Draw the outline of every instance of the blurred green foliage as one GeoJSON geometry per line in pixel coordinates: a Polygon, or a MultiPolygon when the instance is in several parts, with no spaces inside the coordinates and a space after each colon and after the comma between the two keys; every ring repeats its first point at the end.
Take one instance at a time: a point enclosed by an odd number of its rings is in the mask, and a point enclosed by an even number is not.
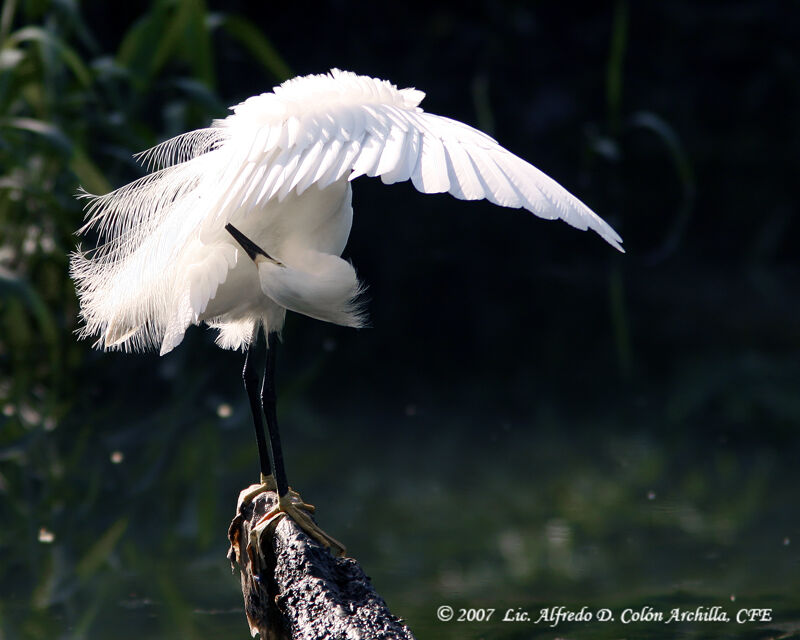
{"type": "MultiPolygon", "coordinates": [[[[281,354],[280,407],[291,473],[307,498],[319,503],[325,528],[345,540],[397,614],[407,618],[419,637],[529,637],[529,628],[443,625],[435,621],[435,605],[533,608],[562,602],[606,606],[715,604],[732,598],[780,609],[777,626],[788,634],[800,614],[796,572],[799,397],[796,260],[785,249],[796,213],[778,175],[787,162],[763,163],[762,127],[783,126],[791,142],[798,57],[783,48],[773,2],[748,12],[664,3],[652,15],[625,0],[599,4],[579,16],[555,3],[484,2],[472,12],[427,6],[409,17],[347,11],[331,1],[313,17],[305,5],[253,8],[232,2],[221,12],[199,0],[155,0],[142,6],[56,0],[5,0],[0,11],[0,638],[205,637],[246,633],[237,586],[224,559],[224,531],[237,493],[256,471],[247,407],[239,387],[240,355],[220,352],[195,330],[169,358],[96,353],[75,338],[77,305],[67,266],[82,216],[77,187],[101,194],[142,174],[131,155],[225,113],[224,106],[294,75],[282,52],[302,74],[336,65],[426,88],[432,60],[449,81],[430,88],[431,109],[491,128],[498,139],[557,177],[620,227],[630,254],[611,258],[589,238],[479,205],[450,212],[398,185],[391,196],[371,197],[384,186],[359,181],[351,250],[371,289],[370,311],[382,331],[353,333],[292,317],[281,354]],[[746,80],[745,100],[719,108],[705,76],[685,78],[697,61],[658,30],[659,20],[711,43],[708,78],[733,66],[746,80]],[[742,34],[691,27],[709,16],[730,28],[760,24],[774,56],[754,66],[724,56],[742,34]],[[756,217],[750,192],[777,194],[762,201],[756,217]],[[752,118],[778,103],[782,117],[752,118]],[[728,116],[735,128],[718,129],[728,116]]],[[[621,637],[629,628],[569,628],[581,637],[621,637]]],[[[731,629],[687,626],[680,635],[732,637],[731,629]]],[[[643,637],[675,637],[670,629],[637,628],[643,637]]]]}
{"type": "MultiPolygon", "coordinates": [[[[157,1],[130,27],[113,55],[102,50],[78,3],[8,0],[0,13],[0,410],[0,520],[3,524],[0,533],[0,637],[18,633],[24,637],[61,635],[67,627],[77,638],[87,633],[113,589],[107,565],[129,529],[130,511],[114,509],[101,516],[101,502],[116,497],[124,503],[136,484],[109,476],[114,463],[86,451],[96,439],[103,418],[85,414],[96,407],[87,395],[87,381],[98,375],[84,345],[76,341],[77,303],[67,267],[83,214],[76,196],[79,186],[93,193],[105,193],[139,173],[131,155],[164,138],[201,125],[224,110],[213,89],[216,81],[212,35],[218,31],[253,55],[277,81],[290,72],[264,36],[240,17],[209,13],[201,0],[157,1]]],[[[185,460],[171,470],[181,487],[196,484],[197,460],[185,460]]],[[[198,484],[198,516],[211,513],[213,505],[201,505],[214,497],[208,481],[198,484]]],[[[162,597],[180,600],[179,591],[165,572],[159,577],[162,597]]],[[[158,493],[158,481],[142,472],[138,490],[152,497],[158,493]]],[[[127,366],[119,360],[118,380],[137,375],[137,362],[127,366]]],[[[165,428],[152,446],[174,443],[175,429],[165,428]]],[[[129,546],[126,553],[138,564],[148,561],[138,548],[129,546]]],[[[177,554],[175,536],[153,541],[177,554]]],[[[202,547],[210,542],[206,536],[190,536],[202,547]]],[[[185,631],[185,617],[175,616],[175,624],[185,631]]],[[[108,416],[109,407],[100,407],[99,416],[108,416]]],[[[152,457],[141,468],[152,470],[152,457]]]]}

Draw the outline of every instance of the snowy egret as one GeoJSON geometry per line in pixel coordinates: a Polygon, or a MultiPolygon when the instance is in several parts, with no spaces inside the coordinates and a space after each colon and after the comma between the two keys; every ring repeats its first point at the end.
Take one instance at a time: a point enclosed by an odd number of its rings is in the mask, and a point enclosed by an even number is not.
{"type": "Polygon", "coordinates": [[[526,209],[545,219],[560,219],[579,229],[592,229],[621,252],[621,238],[611,227],[556,182],[479,131],[455,120],[423,112],[419,105],[425,94],[415,89],[399,89],[388,82],[335,69],[328,74],[299,77],[232,107],[232,115],[162,143],[139,156],[152,173],[107,195],[89,196],[84,231],[95,228],[101,241],[97,249],[73,254],[70,268],[80,299],[83,337],[98,336],[95,346],[105,349],[137,350],[158,347],[162,356],[179,345],[189,325],[204,323],[218,330],[217,344],[224,348],[246,350],[243,378],[253,416],[261,467],[261,482],[245,499],[268,489],[277,489],[279,506],[262,520],[263,527],[288,513],[311,535],[337,553],[344,549],[318,528],[308,514],[314,509],[288,488],[281,451],[275,405],[274,369],[277,340],[287,310],[341,325],[359,327],[364,323],[358,298],[361,286],[352,265],[340,257],[352,228],[351,182],[360,175],[379,176],[385,184],[408,180],[422,193],[447,192],[462,200],[486,199],[501,206],[526,209]],[[260,398],[253,358],[262,330],[267,341],[267,358],[260,398]],[[268,447],[262,423],[265,418],[270,441],[268,447]]]}

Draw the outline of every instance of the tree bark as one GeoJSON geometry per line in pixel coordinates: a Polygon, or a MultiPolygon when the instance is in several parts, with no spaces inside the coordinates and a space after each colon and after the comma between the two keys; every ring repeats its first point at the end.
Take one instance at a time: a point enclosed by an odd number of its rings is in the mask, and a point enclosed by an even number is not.
{"type": "Polygon", "coordinates": [[[281,518],[272,532],[262,535],[260,550],[251,539],[250,532],[261,517],[278,502],[275,492],[265,492],[246,504],[240,504],[229,530],[231,546],[228,558],[239,565],[246,614],[252,635],[260,634],[263,640],[306,640],[363,638],[367,640],[414,640],[412,633],[404,623],[390,612],[385,602],[375,591],[357,561],[348,557],[334,558],[327,549],[311,538],[288,517],[281,518]]]}

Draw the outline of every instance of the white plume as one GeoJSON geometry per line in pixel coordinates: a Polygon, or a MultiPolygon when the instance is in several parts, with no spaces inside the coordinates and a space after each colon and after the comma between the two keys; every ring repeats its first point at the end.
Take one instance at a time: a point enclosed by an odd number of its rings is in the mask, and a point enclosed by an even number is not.
{"type": "Polygon", "coordinates": [[[536,168],[499,146],[492,138],[460,122],[423,112],[419,105],[425,94],[415,89],[399,90],[389,82],[334,69],[328,74],[296,78],[234,107],[232,114],[206,128],[173,138],[138,156],[153,173],[104,196],[83,195],[88,202],[83,233],[93,228],[101,237],[97,249],[72,254],[71,273],[79,293],[85,336],[98,336],[97,347],[126,350],[159,347],[163,353],[179,344],[188,325],[205,322],[220,330],[221,347],[244,347],[259,323],[279,331],[286,309],[335,323],[357,326],[361,321],[354,299],[360,289],[351,265],[339,258],[350,231],[350,181],[361,175],[380,177],[385,184],[408,180],[422,193],[448,192],[460,199],[484,199],[505,207],[524,208],[545,219],[561,219],[579,229],[592,229],[621,252],[621,237],[585,205],[536,168]],[[230,221],[279,262],[288,254],[304,256],[297,265],[287,261],[283,271],[273,263],[262,263],[258,269],[223,228],[230,221]]]}

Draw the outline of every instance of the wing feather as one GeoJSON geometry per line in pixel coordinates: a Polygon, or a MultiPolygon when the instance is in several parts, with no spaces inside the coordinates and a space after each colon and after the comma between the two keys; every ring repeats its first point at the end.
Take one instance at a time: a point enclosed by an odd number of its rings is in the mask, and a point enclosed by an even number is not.
{"type": "Polygon", "coordinates": [[[290,189],[296,189],[298,194],[302,194],[310,185],[315,174],[322,161],[326,144],[324,139],[320,138],[311,146],[307,149],[291,184],[290,189]]]}
{"type": "Polygon", "coordinates": [[[388,137],[386,134],[386,128],[379,125],[371,130],[350,168],[351,172],[348,179],[352,180],[364,174],[374,178],[376,169],[383,154],[388,137]]]}
{"type": "Polygon", "coordinates": [[[351,168],[353,163],[360,153],[362,146],[362,139],[350,139],[343,147],[340,153],[327,172],[322,176],[318,182],[319,189],[323,189],[342,178],[351,168]]]}
{"type": "Polygon", "coordinates": [[[468,146],[465,148],[484,186],[486,199],[495,204],[508,207],[517,208],[521,205],[515,190],[504,173],[497,166],[492,157],[483,150],[475,147],[468,146]]]}
{"type": "MultiPolygon", "coordinates": [[[[259,158],[252,158],[256,164],[267,162],[271,164],[262,188],[248,190],[238,201],[241,206],[260,206],[274,197],[282,201],[291,190],[301,193],[314,183],[321,189],[346,176],[351,180],[361,176],[379,177],[387,184],[411,179],[416,189],[424,193],[447,192],[458,198],[467,200],[486,199],[503,207],[524,208],[545,219],[561,218],[576,228],[592,228],[614,246],[621,249],[619,236],[587,207],[539,170],[501,147],[493,138],[461,122],[424,112],[418,106],[419,92],[398,91],[389,84],[340,72],[332,72],[331,78],[340,84],[302,104],[289,102],[290,90],[302,93],[299,81],[272,94],[252,98],[235,110],[235,114],[222,122],[222,126],[253,136],[248,121],[276,114],[269,124],[266,140],[259,158]],[[275,105],[275,99],[287,101],[279,109],[275,105]]],[[[232,182],[230,188],[237,191],[245,188],[240,182],[232,182]]]]}
{"type": "Polygon", "coordinates": [[[336,162],[344,146],[345,142],[343,138],[338,136],[332,138],[327,144],[320,160],[319,165],[313,173],[310,180],[311,185],[315,183],[319,184],[322,178],[329,172],[336,162]]]}
{"type": "Polygon", "coordinates": [[[391,174],[401,163],[403,159],[403,154],[406,146],[407,132],[403,131],[401,127],[393,123],[386,138],[382,152],[374,168],[374,172],[368,175],[373,176],[383,176],[387,174],[391,174]]]}
{"type": "Polygon", "coordinates": [[[445,152],[441,139],[432,135],[423,135],[421,140],[422,146],[418,161],[411,178],[416,189],[424,193],[440,193],[447,192],[450,188],[450,182],[448,178],[445,152]]]}
{"type": "Polygon", "coordinates": [[[522,207],[545,219],[559,218],[579,229],[592,229],[622,252],[621,239],[611,227],[551,178],[505,149],[487,135],[463,123],[425,112],[418,106],[425,94],[413,89],[400,90],[384,81],[335,70],[327,75],[300,77],[235,106],[232,114],[209,127],[170,139],[138,156],[145,165],[158,170],[103,197],[83,194],[88,201],[85,226],[99,231],[99,247],[72,255],[71,270],[80,297],[86,335],[100,335],[100,345],[127,349],[159,345],[177,344],[188,321],[195,323],[230,267],[215,262],[188,287],[176,274],[189,266],[185,260],[192,242],[209,243],[231,218],[263,207],[273,199],[283,201],[292,191],[301,194],[313,185],[322,190],[337,181],[368,175],[389,183],[408,180],[422,193],[448,192],[461,200],[485,199],[505,207],[522,207]],[[131,284],[124,292],[117,282],[131,284]]]}
{"type": "Polygon", "coordinates": [[[487,197],[482,182],[469,155],[461,144],[446,140],[445,147],[447,158],[448,172],[451,186],[450,193],[461,200],[478,200],[487,197]]]}

